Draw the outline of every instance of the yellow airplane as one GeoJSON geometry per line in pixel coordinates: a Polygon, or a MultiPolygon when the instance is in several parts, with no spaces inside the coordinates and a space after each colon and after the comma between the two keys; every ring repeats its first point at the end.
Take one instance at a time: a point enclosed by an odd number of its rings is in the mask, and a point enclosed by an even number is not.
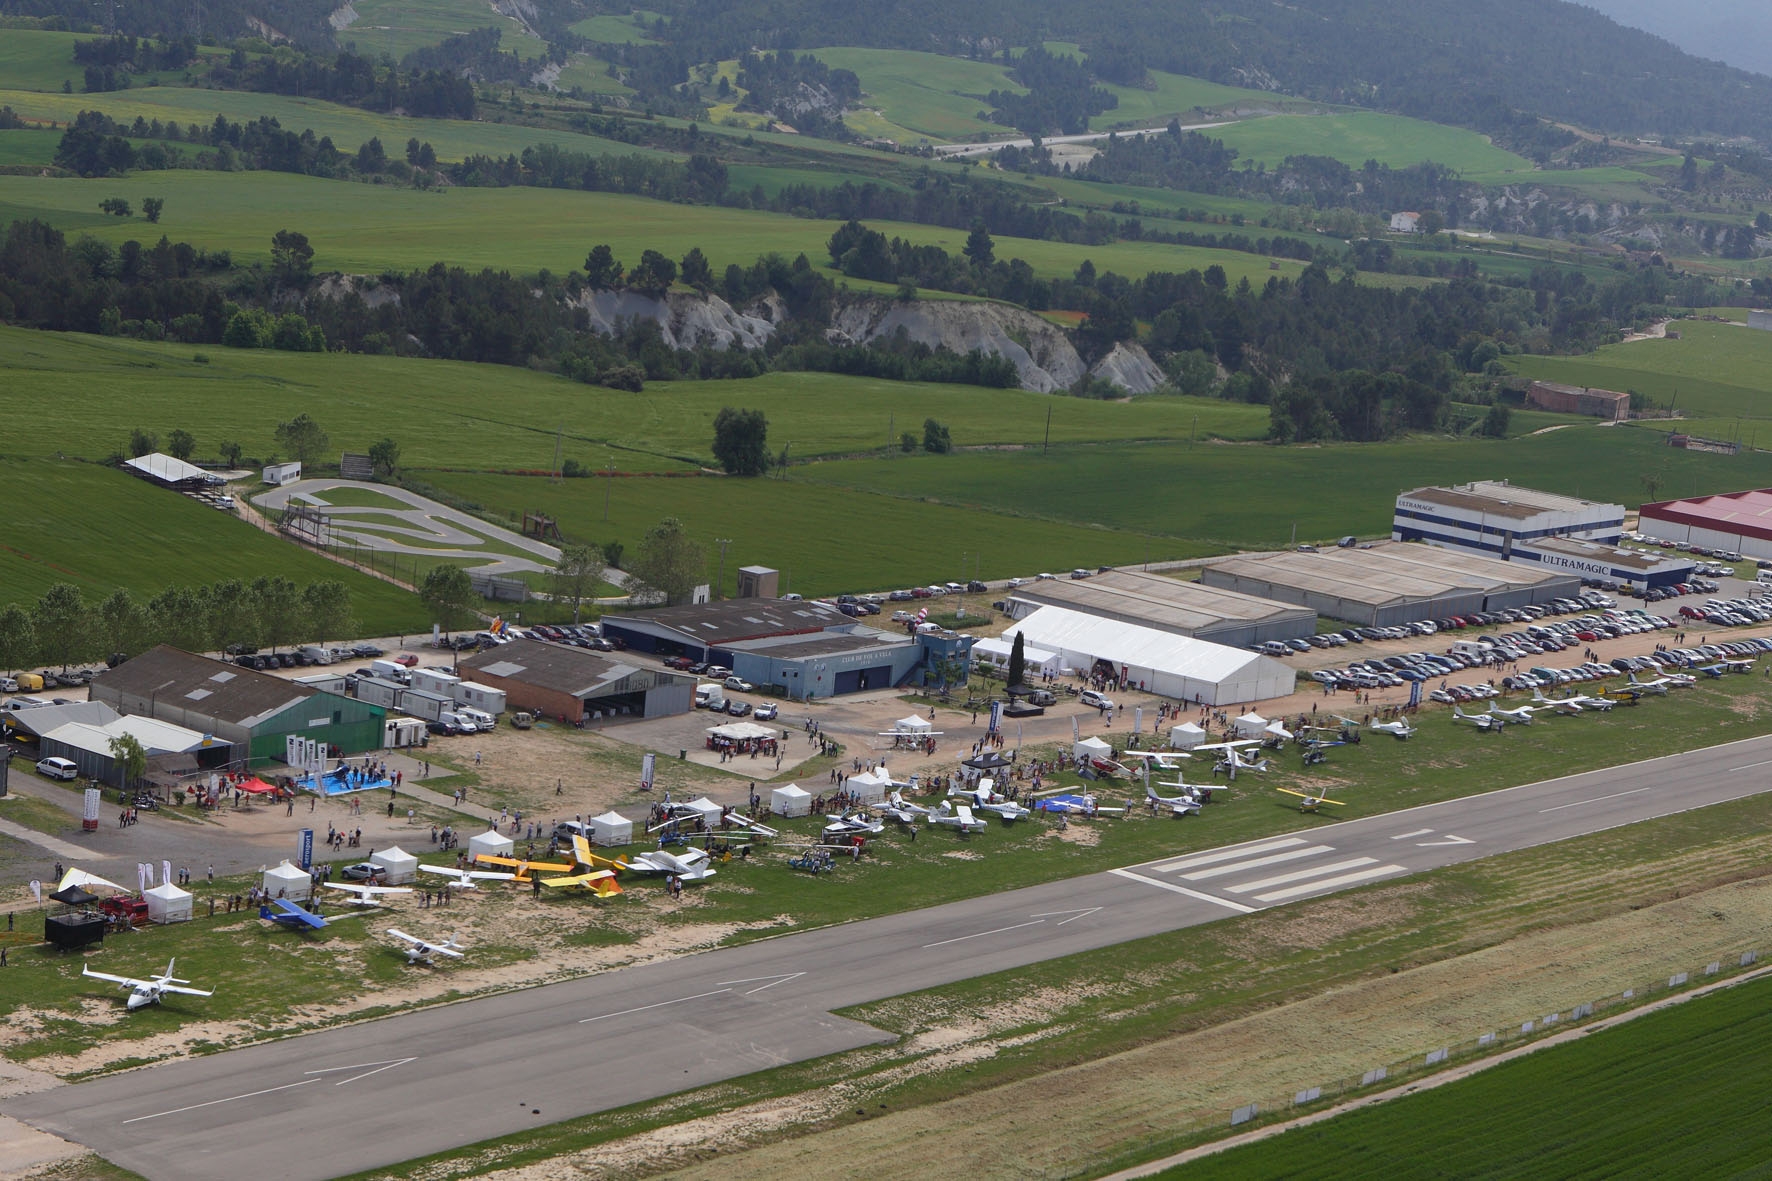
{"type": "Polygon", "coordinates": [[[1284,788],[1277,788],[1280,792],[1297,797],[1302,801],[1298,808],[1302,812],[1317,812],[1321,805],[1328,804],[1338,806],[1345,806],[1344,802],[1334,800],[1319,796],[1284,788]]]}
{"type": "Polygon", "coordinates": [[[541,878],[541,884],[552,889],[583,889],[595,894],[600,898],[607,898],[622,894],[623,890],[615,880],[614,872],[607,870],[597,870],[566,877],[541,878]]]}
{"type": "Polygon", "coordinates": [[[514,881],[525,884],[532,882],[531,869],[558,872],[569,872],[576,867],[571,863],[539,862],[481,853],[475,856],[476,863],[495,865],[514,869],[514,881]]]}

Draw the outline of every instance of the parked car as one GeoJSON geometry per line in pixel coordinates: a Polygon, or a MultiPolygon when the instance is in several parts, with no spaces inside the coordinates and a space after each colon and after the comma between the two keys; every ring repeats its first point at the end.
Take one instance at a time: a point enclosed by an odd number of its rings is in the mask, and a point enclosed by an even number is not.
{"type": "Polygon", "coordinates": [[[78,778],[79,774],[77,765],[65,757],[53,756],[39,760],[35,766],[38,773],[53,779],[68,781],[78,778]]]}
{"type": "Polygon", "coordinates": [[[976,579],[969,581],[966,585],[966,590],[970,593],[983,593],[989,590],[985,582],[976,579]]]}
{"type": "Polygon", "coordinates": [[[723,682],[725,689],[737,692],[752,692],[756,688],[753,684],[734,675],[727,675],[723,682]]]}
{"type": "Polygon", "coordinates": [[[755,720],[762,721],[775,720],[779,715],[779,707],[773,703],[765,703],[757,706],[754,711],[753,716],[755,720]]]}
{"type": "Polygon", "coordinates": [[[383,883],[388,875],[385,867],[374,863],[365,861],[348,865],[342,869],[341,874],[345,880],[375,884],[383,883]]]}
{"type": "Polygon", "coordinates": [[[740,717],[751,714],[753,706],[748,702],[737,698],[733,698],[728,701],[726,708],[726,713],[731,716],[740,717]]]}
{"type": "Polygon", "coordinates": [[[1111,709],[1115,708],[1114,702],[1103,694],[1091,689],[1082,691],[1079,697],[1080,704],[1099,709],[1111,709]]]}
{"type": "Polygon", "coordinates": [[[683,671],[688,671],[692,669],[696,662],[686,656],[673,656],[665,658],[664,663],[667,668],[683,671]]]}

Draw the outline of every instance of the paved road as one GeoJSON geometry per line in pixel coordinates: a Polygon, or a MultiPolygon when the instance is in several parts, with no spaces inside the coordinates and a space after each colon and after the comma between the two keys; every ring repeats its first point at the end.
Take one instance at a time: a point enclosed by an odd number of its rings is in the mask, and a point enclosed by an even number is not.
{"type": "MultiPolygon", "coordinates": [[[[967,157],[990,154],[1007,147],[1028,148],[1034,146],[1032,138],[1011,138],[999,140],[937,145],[931,149],[935,155],[945,157],[967,157]]],[[[1041,144],[1048,146],[1091,143],[1105,140],[1112,136],[1127,138],[1163,134],[1169,129],[1166,124],[1162,126],[1104,132],[1042,137],[1041,144]]],[[[1224,126],[1235,119],[1184,125],[1179,129],[1185,132],[1210,129],[1224,126]]]]}
{"type": "Polygon", "coordinates": [[[234,1181],[275,1159],[278,1174],[294,1181],[357,1171],[890,1038],[829,1011],[1256,910],[1756,794],[1772,787],[1772,735],[1395,813],[1340,823],[1307,819],[1292,833],[910,913],[814,931],[167,1065],[10,1100],[4,1113],[82,1143],[149,1178],[234,1181]]]}

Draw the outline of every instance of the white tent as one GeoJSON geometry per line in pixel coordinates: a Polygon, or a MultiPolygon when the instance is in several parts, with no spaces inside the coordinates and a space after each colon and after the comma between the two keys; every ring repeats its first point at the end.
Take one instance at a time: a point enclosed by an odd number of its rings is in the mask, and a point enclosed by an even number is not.
{"type": "Polygon", "coordinates": [[[312,894],[312,879],[310,873],[285,861],[271,869],[264,871],[261,883],[263,888],[271,898],[283,898],[293,901],[308,900],[312,894]]]}
{"type": "Polygon", "coordinates": [[[91,892],[100,887],[120,892],[128,892],[125,887],[82,870],[69,868],[56,887],[55,892],[74,886],[78,886],[91,892]]]}
{"type": "Polygon", "coordinates": [[[398,885],[416,880],[419,862],[417,857],[406,852],[396,845],[385,850],[378,850],[368,858],[373,863],[381,866],[387,871],[385,884],[398,885]]]}
{"type": "Polygon", "coordinates": [[[1233,723],[1233,727],[1240,738],[1261,738],[1269,725],[1268,720],[1253,712],[1236,717],[1233,723]]]}
{"type": "Polygon", "coordinates": [[[589,822],[592,842],[600,846],[626,845],[632,842],[634,823],[612,809],[601,816],[593,816],[589,822]]]}
{"type": "Polygon", "coordinates": [[[874,770],[851,774],[844,782],[844,789],[854,794],[858,801],[865,804],[877,803],[884,800],[892,785],[891,777],[883,764],[874,770]]]}
{"type": "Polygon", "coordinates": [[[925,717],[910,715],[895,722],[892,729],[896,732],[914,734],[927,734],[933,731],[932,722],[925,717]]]}
{"type": "Polygon", "coordinates": [[[771,809],[775,815],[787,817],[805,816],[810,813],[812,795],[794,784],[790,784],[783,787],[774,789],[771,794],[771,809]]]}
{"type": "Polygon", "coordinates": [[[1023,635],[1027,645],[1058,652],[1068,668],[1091,669],[1097,660],[1107,662],[1129,683],[1140,684],[1157,695],[1175,700],[1215,705],[1266,700],[1291,694],[1296,680],[1295,670],[1281,661],[1236,648],[1054,606],[1045,606],[1016,623],[1002,639],[1010,643],[1016,631],[1023,635]]]}
{"type": "Polygon", "coordinates": [[[160,924],[189,921],[193,918],[193,895],[170,883],[163,883],[144,892],[150,921],[160,924]]]}
{"type": "MultiPolygon", "coordinates": [[[[1043,673],[1059,674],[1063,664],[1061,656],[1056,652],[1035,646],[1031,643],[1023,643],[1024,675],[1031,676],[1043,673]]],[[[1012,640],[988,638],[976,641],[971,650],[974,660],[987,663],[1006,669],[1009,663],[1013,647],[1012,640]]]]}
{"type": "Polygon", "coordinates": [[[711,829],[716,827],[724,811],[723,807],[704,796],[689,802],[683,806],[693,809],[701,815],[707,827],[711,829]]]}
{"type": "Polygon", "coordinates": [[[1079,740],[1073,744],[1073,756],[1080,761],[1091,758],[1112,759],[1112,746],[1098,737],[1090,737],[1079,740]]]}
{"type": "Polygon", "coordinates": [[[1206,731],[1194,722],[1187,722],[1170,728],[1169,745],[1172,749],[1189,750],[1205,742],[1206,731]]]}
{"type": "Polygon", "coordinates": [[[483,854],[490,856],[511,856],[514,850],[514,843],[512,839],[501,834],[494,830],[489,830],[472,836],[468,842],[468,848],[470,861],[483,854]]]}

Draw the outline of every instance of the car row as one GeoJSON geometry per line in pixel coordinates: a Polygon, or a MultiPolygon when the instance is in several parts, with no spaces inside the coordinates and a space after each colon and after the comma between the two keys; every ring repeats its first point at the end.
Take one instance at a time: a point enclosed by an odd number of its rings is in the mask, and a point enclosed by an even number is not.
{"type": "Polygon", "coordinates": [[[1772,600],[1739,598],[1728,600],[1713,599],[1707,600],[1702,606],[1684,605],[1679,610],[1679,615],[1686,620],[1702,622],[1716,626],[1748,626],[1772,622],[1772,600]]]}

